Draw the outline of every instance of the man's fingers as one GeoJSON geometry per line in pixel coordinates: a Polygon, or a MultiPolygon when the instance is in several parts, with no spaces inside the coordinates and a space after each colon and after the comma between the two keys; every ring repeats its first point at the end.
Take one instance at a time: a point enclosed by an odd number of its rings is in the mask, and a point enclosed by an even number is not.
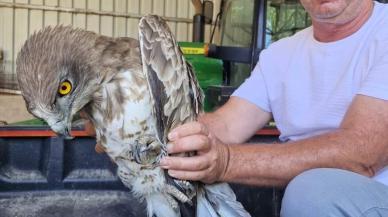
{"type": "Polygon", "coordinates": [[[207,136],[201,135],[193,135],[191,136],[187,136],[180,139],[176,140],[168,145],[167,148],[168,153],[170,154],[186,152],[197,151],[201,152],[202,151],[207,151],[210,147],[210,142],[207,136]]]}
{"type": "Polygon", "coordinates": [[[168,139],[171,141],[173,141],[179,138],[188,136],[198,134],[208,135],[209,134],[208,130],[206,126],[198,122],[191,122],[184,124],[177,127],[171,131],[168,135],[168,139]]]}
{"type": "Polygon", "coordinates": [[[162,168],[167,169],[173,168],[175,170],[196,171],[200,171],[209,168],[210,164],[207,160],[207,159],[202,156],[182,157],[172,157],[166,156],[161,160],[160,165],[162,168]]]}

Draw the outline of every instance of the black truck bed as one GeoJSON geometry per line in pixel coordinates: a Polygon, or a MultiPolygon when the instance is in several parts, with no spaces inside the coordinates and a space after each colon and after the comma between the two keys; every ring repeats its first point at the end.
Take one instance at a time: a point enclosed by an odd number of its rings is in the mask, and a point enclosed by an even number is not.
{"type": "MultiPolygon", "coordinates": [[[[19,127],[10,128],[0,128],[0,217],[103,217],[140,217],[145,216],[145,205],[132,196],[129,189],[123,186],[115,174],[116,167],[105,154],[97,154],[94,150],[95,139],[88,137],[77,137],[72,140],[65,140],[60,137],[43,137],[5,136],[4,130],[10,132],[17,130],[21,132],[19,127]]],[[[239,200],[252,215],[258,217],[279,217],[281,191],[273,188],[262,188],[239,185],[232,185],[239,200]]],[[[276,140],[276,136],[261,136],[255,139],[270,142],[276,140]]]]}

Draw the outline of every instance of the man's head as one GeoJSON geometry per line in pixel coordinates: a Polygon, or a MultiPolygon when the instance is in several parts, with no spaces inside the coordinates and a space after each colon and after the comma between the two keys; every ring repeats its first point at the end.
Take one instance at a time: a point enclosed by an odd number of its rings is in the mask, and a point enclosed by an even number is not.
{"type": "Polygon", "coordinates": [[[349,22],[362,13],[363,10],[369,10],[370,8],[365,6],[369,5],[367,4],[372,4],[372,0],[299,0],[311,17],[312,17],[313,21],[326,23],[337,24],[343,24],[349,22]]]}

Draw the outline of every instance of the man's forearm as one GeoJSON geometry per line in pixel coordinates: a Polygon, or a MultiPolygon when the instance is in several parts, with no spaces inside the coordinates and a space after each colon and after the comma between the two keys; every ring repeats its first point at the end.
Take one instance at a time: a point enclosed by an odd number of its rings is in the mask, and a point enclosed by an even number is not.
{"type": "Polygon", "coordinates": [[[203,113],[198,119],[198,121],[206,125],[213,134],[224,142],[226,143],[230,143],[228,133],[227,133],[229,130],[226,124],[220,116],[216,113],[203,113]]]}
{"type": "Polygon", "coordinates": [[[377,164],[374,155],[368,147],[364,145],[365,141],[357,136],[344,130],[338,130],[338,131],[295,142],[279,144],[255,144],[237,145],[229,146],[230,155],[228,167],[222,181],[234,182],[257,185],[276,185],[281,186],[286,184],[294,177],[300,173],[308,169],[325,167],[347,169],[367,176],[371,176],[375,173],[373,166],[377,164]]]}
{"type": "Polygon", "coordinates": [[[306,170],[314,168],[320,168],[324,167],[345,169],[369,176],[373,176],[377,171],[388,164],[388,105],[387,101],[381,100],[366,96],[358,95],[353,100],[341,124],[337,130],[328,133],[302,140],[283,144],[236,146],[230,146],[229,159],[229,164],[223,179],[227,181],[249,183],[249,184],[272,185],[276,184],[283,185],[289,182],[293,177],[306,170]]]}

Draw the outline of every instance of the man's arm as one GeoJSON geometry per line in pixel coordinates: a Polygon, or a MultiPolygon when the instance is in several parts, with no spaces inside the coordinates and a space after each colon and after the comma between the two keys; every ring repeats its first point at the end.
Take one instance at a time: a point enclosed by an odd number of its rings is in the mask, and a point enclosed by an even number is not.
{"type": "Polygon", "coordinates": [[[267,123],[271,120],[271,113],[266,112],[250,102],[240,98],[232,96],[225,105],[221,107],[213,113],[207,113],[203,115],[199,118],[199,122],[204,123],[212,133],[224,143],[229,144],[236,144],[244,142],[260,129],[267,123]]]}
{"type": "MultiPolygon", "coordinates": [[[[313,168],[326,167],[346,169],[368,176],[373,176],[377,170],[388,164],[388,101],[381,100],[371,97],[357,95],[348,110],[338,130],[329,133],[303,140],[282,144],[239,145],[227,146],[219,140],[201,124],[196,122],[178,128],[172,132],[171,138],[173,145],[169,147],[169,153],[197,150],[199,155],[192,157],[167,157],[161,162],[161,166],[168,169],[171,175],[178,178],[208,182],[221,181],[235,182],[258,185],[285,185],[294,177],[303,171],[313,168]],[[184,142],[188,136],[192,139],[190,143],[184,142]]],[[[234,132],[226,132],[231,135],[234,132]]]]}

